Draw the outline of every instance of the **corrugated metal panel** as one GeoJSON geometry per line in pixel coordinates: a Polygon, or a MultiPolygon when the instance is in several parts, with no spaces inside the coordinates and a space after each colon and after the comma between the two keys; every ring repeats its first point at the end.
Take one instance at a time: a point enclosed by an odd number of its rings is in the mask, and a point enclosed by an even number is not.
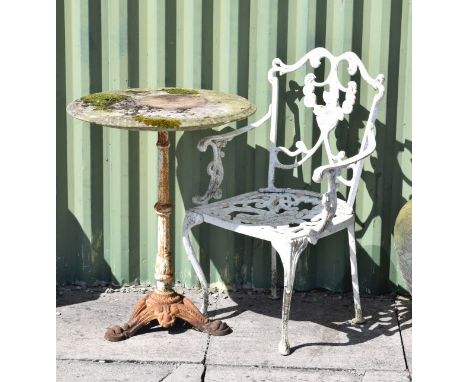
{"type": "MultiPolygon", "coordinates": [[[[157,172],[156,133],[133,133],[90,125],[65,116],[65,104],[87,93],[116,88],[172,86],[209,88],[240,94],[256,104],[259,111],[248,120],[253,121],[265,112],[270,101],[270,88],[265,76],[274,56],[291,63],[315,46],[324,46],[336,55],[351,49],[361,57],[372,75],[383,72],[386,77],[386,95],[381,107],[377,127],[378,152],[366,163],[356,203],[360,284],[364,291],[378,293],[394,290],[400,281],[393,249],[392,232],[396,214],[411,194],[411,5],[409,1],[342,0],[290,1],[244,0],[218,1],[209,0],[79,1],[67,0],[57,5],[57,95],[57,278],[64,281],[104,279],[119,282],[152,281],[156,246],[156,215],[152,209],[156,199],[157,172]]],[[[269,282],[269,244],[203,224],[194,231],[201,262],[212,285],[267,287],[269,282]]],[[[171,197],[175,204],[172,222],[176,280],[192,287],[197,281],[181,245],[181,227],[185,209],[191,206],[191,196],[202,193],[208,182],[206,168],[211,156],[196,151],[196,142],[211,132],[175,133],[171,139],[171,197]]],[[[268,128],[261,128],[231,142],[226,149],[224,195],[230,196],[266,185],[268,158],[268,128]]],[[[298,266],[296,286],[300,290],[322,287],[337,291],[350,289],[347,241],[344,234],[322,240],[303,255],[298,266]]],[[[317,137],[310,112],[290,108],[296,84],[300,85],[305,73],[303,69],[280,80],[280,87],[286,94],[280,99],[279,122],[287,128],[279,134],[279,142],[289,146],[298,135],[308,142],[317,137]]],[[[279,175],[279,183],[297,187],[310,185],[312,169],[322,160],[319,155],[300,170],[279,175]]],[[[335,144],[356,151],[360,130],[358,118],[349,120],[350,127],[336,134],[335,144]]],[[[360,91],[358,112],[368,110],[372,94],[365,87],[360,91]]]]}

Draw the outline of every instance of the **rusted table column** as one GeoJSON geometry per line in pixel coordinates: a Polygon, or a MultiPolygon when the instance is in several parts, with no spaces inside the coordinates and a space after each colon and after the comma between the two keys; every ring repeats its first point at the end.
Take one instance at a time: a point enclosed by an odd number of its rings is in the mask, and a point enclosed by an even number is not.
{"type": "Polygon", "coordinates": [[[172,289],[173,281],[173,270],[170,243],[170,233],[169,220],[172,208],[169,198],[169,132],[158,132],[158,138],[157,145],[159,153],[158,167],[159,171],[159,200],[155,205],[155,209],[158,216],[158,252],[155,265],[156,290],[147,294],[139,301],[127,323],[122,326],[114,325],[105,332],[105,339],[112,341],[119,341],[130,337],[136,333],[139,329],[155,320],[163,327],[168,328],[174,325],[177,317],[188,322],[197,330],[214,335],[225,335],[231,331],[228,325],[218,320],[211,321],[204,317],[192,302],[187,298],[177,293],[172,289]]]}
{"type": "Polygon", "coordinates": [[[169,219],[172,212],[172,206],[169,200],[169,134],[166,132],[159,132],[157,144],[159,155],[158,167],[159,173],[159,199],[154,207],[158,216],[158,254],[156,258],[155,269],[155,275],[157,291],[163,294],[172,291],[173,271],[170,243],[170,234],[169,219]]]}
{"type": "Polygon", "coordinates": [[[122,325],[110,326],[105,333],[105,339],[112,341],[121,341],[134,335],[142,328],[153,322],[165,328],[173,326],[178,318],[190,323],[194,329],[214,335],[225,335],[232,332],[228,325],[218,320],[209,321],[188,298],[177,293],[172,289],[174,276],[170,240],[170,231],[169,220],[173,209],[169,197],[169,132],[209,128],[245,118],[255,112],[255,106],[242,97],[203,89],[126,89],[86,96],[69,104],[66,111],[77,119],[111,127],[132,130],[158,131],[157,147],[159,154],[158,166],[159,176],[158,200],[154,207],[158,216],[158,250],[155,265],[156,290],[147,293],[137,304],[128,322],[122,325]]]}

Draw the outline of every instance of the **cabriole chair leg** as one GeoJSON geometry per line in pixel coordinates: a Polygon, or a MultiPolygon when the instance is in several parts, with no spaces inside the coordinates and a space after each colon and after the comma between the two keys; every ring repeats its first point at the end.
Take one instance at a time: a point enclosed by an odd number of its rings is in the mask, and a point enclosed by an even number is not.
{"type": "Polygon", "coordinates": [[[365,322],[362,313],[359,291],[358,275],[356,253],[356,245],[355,238],[354,221],[353,224],[348,227],[348,234],[350,253],[351,274],[352,280],[353,298],[354,300],[355,316],[352,320],[352,324],[359,324],[365,322]]]}
{"type": "Polygon", "coordinates": [[[194,269],[201,284],[203,291],[203,301],[201,311],[202,314],[206,316],[207,313],[209,293],[207,281],[202,269],[198,261],[195,256],[194,250],[190,240],[190,232],[193,227],[202,223],[203,219],[202,215],[191,212],[187,212],[184,219],[183,228],[183,244],[188,257],[194,269]]]}
{"type": "Polygon", "coordinates": [[[280,343],[278,345],[278,350],[281,355],[290,355],[290,345],[288,339],[288,325],[292,292],[291,278],[294,278],[294,272],[290,272],[290,275],[288,276],[286,271],[284,272],[285,282],[283,295],[282,312],[282,330],[280,343]]]}
{"type": "Polygon", "coordinates": [[[291,299],[292,297],[294,282],[296,268],[299,257],[306,247],[308,243],[306,239],[301,239],[288,244],[279,248],[277,248],[283,264],[284,272],[284,290],[283,295],[282,318],[282,332],[281,339],[278,346],[278,350],[281,355],[290,355],[290,345],[288,339],[288,324],[290,312],[291,299]]]}

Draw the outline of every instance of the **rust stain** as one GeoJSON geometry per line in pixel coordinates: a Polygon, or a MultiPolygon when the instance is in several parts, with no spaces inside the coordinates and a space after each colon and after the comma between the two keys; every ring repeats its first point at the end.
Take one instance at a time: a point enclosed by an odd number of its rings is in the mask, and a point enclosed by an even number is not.
{"type": "Polygon", "coordinates": [[[158,167],[159,175],[159,199],[155,206],[156,213],[158,214],[158,252],[156,257],[155,274],[155,278],[157,282],[157,290],[163,292],[172,290],[173,272],[172,255],[170,245],[170,216],[172,212],[172,206],[169,199],[169,134],[166,132],[159,132],[157,144],[159,155],[158,167]]]}

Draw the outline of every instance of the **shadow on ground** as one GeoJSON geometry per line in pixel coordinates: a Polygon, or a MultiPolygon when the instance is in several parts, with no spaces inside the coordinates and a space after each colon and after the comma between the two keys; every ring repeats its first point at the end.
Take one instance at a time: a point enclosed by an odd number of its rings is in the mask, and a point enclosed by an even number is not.
{"type": "MultiPolygon", "coordinates": [[[[302,347],[322,345],[335,346],[346,346],[365,342],[381,336],[393,336],[397,331],[411,328],[411,301],[404,305],[398,307],[398,313],[393,295],[376,297],[371,296],[361,297],[363,312],[366,322],[359,325],[353,325],[350,321],[354,316],[354,310],[352,293],[337,294],[323,290],[314,290],[310,292],[295,292],[292,299],[290,321],[314,323],[346,334],[349,341],[345,343],[328,342],[304,343],[291,347],[292,352],[302,347]]],[[[244,312],[248,311],[261,315],[281,319],[282,299],[271,300],[268,294],[242,291],[240,292],[226,292],[221,298],[229,298],[229,302],[209,311],[210,316],[228,322],[244,312]]]]}

